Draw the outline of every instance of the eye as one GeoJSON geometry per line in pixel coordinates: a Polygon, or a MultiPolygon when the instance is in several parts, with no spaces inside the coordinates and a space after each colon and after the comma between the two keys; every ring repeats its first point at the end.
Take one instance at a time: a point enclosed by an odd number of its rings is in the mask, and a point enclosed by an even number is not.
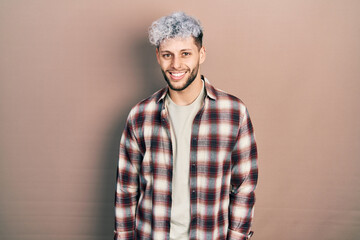
{"type": "Polygon", "coordinates": [[[163,54],[162,57],[166,59],[169,59],[171,56],[171,54],[170,54],[166,53],[168,54],[163,54]]]}
{"type": "Polygon", "coordinates": [[[183,54],[182,52],[183,56],[190,56],[192,54],[189,52],[183,52],[183,54]]]}

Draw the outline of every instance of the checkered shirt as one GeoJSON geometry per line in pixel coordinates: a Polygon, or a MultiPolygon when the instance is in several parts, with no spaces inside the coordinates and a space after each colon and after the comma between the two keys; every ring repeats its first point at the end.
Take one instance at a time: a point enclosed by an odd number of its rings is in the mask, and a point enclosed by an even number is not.
{"type": "MultiPolygon", "coordinates": [[[[253,128],[247,109],[241,100],[214,87],[205,79],[206,95],[203,106],[196,115],[192,125],[192,129],[190,145],[190,170],[189,175],[191,220],[189,236],[193,240],[246,240],[253,234],[250,230],[253,217],[255,198],[254,192],[258,177],[257,158],[257,150],[253,128]]],[[[169,239],[172,199],[172,179],[173,159],[169,117],[164,102],[169,88],[165,87],[134,106],[130,112],[121,139],[118,165],[115,207],[115,232],[114,239],[119,240],[149,239],[162,240],[169,239]]]]}

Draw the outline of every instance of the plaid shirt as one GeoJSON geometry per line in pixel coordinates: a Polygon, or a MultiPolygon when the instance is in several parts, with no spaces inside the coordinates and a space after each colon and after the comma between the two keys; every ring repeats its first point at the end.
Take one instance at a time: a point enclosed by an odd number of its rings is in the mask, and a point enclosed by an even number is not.
{"type": "MultiPolygon", "coordinates": [[[[189,176],[191,216],[190,231],[190,239],[243,240],[249,239],[255,199],[254,191],[256,186],[258,173],[257,166],[257,151],[252,124],[247,110],[242,101],[235,97],[215,88],[205,79],[206,95],[203,106],[193,121],[190,146],[190,171],[189,176]]],[[[173,159],[169,117],[164,103],[168,88],[166,87],[134,106],[130,112],[127,121],[120,143],[115,206],[115,239],[147,239],[164,240],[169,238],[171,212],[172,178],[173,159]]]]}

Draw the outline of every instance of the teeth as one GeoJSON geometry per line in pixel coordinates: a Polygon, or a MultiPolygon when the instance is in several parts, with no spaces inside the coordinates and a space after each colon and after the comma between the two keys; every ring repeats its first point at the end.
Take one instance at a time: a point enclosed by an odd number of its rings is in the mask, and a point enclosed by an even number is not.
{"type": "Polygon", "coordinates": [[[183,73],[171,73],[172,75],[176,77],[179,77],[185,74],[183,73]]]}

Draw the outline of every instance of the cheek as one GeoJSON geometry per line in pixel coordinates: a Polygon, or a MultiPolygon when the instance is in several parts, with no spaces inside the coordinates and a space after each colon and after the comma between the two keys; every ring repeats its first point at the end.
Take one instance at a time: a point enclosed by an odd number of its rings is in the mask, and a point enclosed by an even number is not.
{"type": "Polygon", "coordinates": [[[162,69],[167,69],[169,65],[169,64],[166,63],[168,62],[160,61],[159,64],[162,69]]]}
{"type": "Polygon", "coordinates": [[[193,69],[196,68],[199,63],[199,59],[195,59],[193,60],[189,63],[188,64],[189,67],[193,69]]]}

